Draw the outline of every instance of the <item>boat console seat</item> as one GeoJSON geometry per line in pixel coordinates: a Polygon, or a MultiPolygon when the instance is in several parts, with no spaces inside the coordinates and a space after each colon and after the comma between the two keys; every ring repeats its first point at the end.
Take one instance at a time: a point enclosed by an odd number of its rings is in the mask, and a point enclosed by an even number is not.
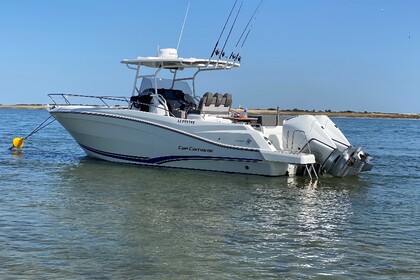
{"type": "Polygon", "coordinates": [[[178,111],[183,111],[188,112],[189,110],[193,110],[197,107],[196,103],[194,99],[191,95],[187,94],[186,94],[181,90],[175,89],[171,89],[159,88],[157,93],[164,97],[167,103],[169,111],[175,115],[176,116],[178,111]]]}
{"type": "Polygon", "coordinates": [[[198,107],[199,111],[203,114],[209,114],[226,115],[229,113],[232,103],[232,95],[226,92],[223,96],[221,93],[217,93],[213,94],[209,92],[206,92],[201,99],[198,107]]]}
{"type": "MultiPolygon", "coordinates": [[[[213,94],[209,92],[206,92],[201,99],[198,106],[196,104],[194,98],[190,95],[180,91],[182,90],[158,88],[158,94],[164,98],[169,111],[176,117],[185,118],[186,114],[192,113],[203,114],[224,115],[228,115],[232,104],[232,95],[228,93],[223,94],[219,93],[213,94]]],[[[131,102],[131,106],[140,110],[141,111],[149,112],[152,99],[153,89],[147,89],[137,96],[132,96],[130,100],[131,102]]]]}
{"type": "MultiPolygon", "coordinates": [[[[191,95],[187,94],[180,90],[174,89],[159,88],[157,91],[159,95],[165,99],[168,109],[174,116],[178,117],[185,118],[186,112],[196,110],[197,105],[195,99],[191,95]]],[[[154,92],[154,88],[149,88],[145,90],[138,96],[132,96],[130,100],[131,102],[131,106],[140,110],[140,111],[150,112],[150,105],[152,101],[152,96],[154,92]]]]}
{"type": "Polygon", "coordinates": [[[152,98],[150,94],[144,94],[146,95],[131,96],[130,100],[131,106],[142,111],[149,112],[152,98]]]}

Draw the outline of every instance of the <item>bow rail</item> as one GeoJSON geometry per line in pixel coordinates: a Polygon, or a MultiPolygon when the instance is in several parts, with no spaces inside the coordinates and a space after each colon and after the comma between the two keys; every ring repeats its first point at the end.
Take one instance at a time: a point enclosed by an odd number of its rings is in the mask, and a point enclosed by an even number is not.
{"type": "Polygon", "coordinates": [[[66,93],[52,93],[47,95],[54,103],[54,105],[82,105],[80,104],[87,105],[96,106],[117,107],[129,107],[130,103],[130,98],[123,96],[96,96],[76,94],[66,93]],[[87,103],[87,99],[88,100],[92,101],[87,103]],[[84,102],[80,102],[81,99],[84,102]]]}

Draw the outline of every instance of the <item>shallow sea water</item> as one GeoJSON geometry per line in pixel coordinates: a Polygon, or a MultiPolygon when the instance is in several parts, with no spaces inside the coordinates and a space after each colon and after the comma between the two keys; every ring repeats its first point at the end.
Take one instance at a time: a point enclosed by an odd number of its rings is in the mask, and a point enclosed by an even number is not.
{"type": "Polygon", "coordinates": [[[305,178],[273,178],[170,169],[157,169],[110,163],[88,158],[62,127],[56,122],[29,138],[20,152],[8,150],[14,137],[25,136],[48,117],[48,112],[41,110],[0,109],[0,279],[420,279],[420,122],[416,120],[402,120],[335,118],[335,122],[354,145],[363,144],[365,149],[374,157],[374,170],[357,177],[343,178],[322,177],[316,183],[305,178]]]}

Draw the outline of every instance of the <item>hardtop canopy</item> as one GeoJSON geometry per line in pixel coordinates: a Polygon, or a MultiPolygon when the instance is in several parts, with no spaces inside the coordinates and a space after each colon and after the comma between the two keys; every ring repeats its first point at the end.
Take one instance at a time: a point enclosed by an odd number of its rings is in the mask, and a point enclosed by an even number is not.
{"type": "Polygon", "coordinates": [[[176,49],[158,49],[158,56],[154,57],[138,57],[134,59],[125,59],[120,62],[127,65],[127,67],[136,71],[135,79],[132,94],[140,93],[140,90],[137,86],[139,78],[151,78],[155,80],[154,86],[156,95],[157,93],[157,84],[156,80],[159,72],[164,69],[171,71],[173,75],[172,82],[172,88],[176,81],[192,80],[193,93],[195,97],[195,78],[199,72],[210,70],[228,70],[240,66],[240,63],[233,61],[205,59],[191,58],[179,58],[176,49]],[[184,69],[195,69],[195,73],[190,77],[178,78],[177,75],[178,70],[182,70],[184,69]],[[152,74],[140,74],[140,67],[143,66],[156,69],[156,71],[152,74]]]}
{"type": "Polygon", "coordinates": [[[220,60],[199,59],[195,58],[172,58],[150,57],[138,57],[135,59],[125,59],[120,62],[128,65],[143,66],[154,68],[175,69],[181,70],[185,68],[201,68],[210,70],[212,69],[216,70],[229,69],[240,66],[240,63],[220,60]]]}

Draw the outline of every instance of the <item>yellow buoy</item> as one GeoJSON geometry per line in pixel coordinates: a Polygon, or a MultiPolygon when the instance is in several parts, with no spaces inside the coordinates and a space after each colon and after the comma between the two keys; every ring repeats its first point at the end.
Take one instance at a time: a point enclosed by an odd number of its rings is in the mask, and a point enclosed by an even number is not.
{"type": "Polygon", "coordinates": [[[19,149],[23,147],[25,138],[23,137],[16,137],[18,138],[14,138],[12,144],[12,148],[19,148],[19,149]]]}

